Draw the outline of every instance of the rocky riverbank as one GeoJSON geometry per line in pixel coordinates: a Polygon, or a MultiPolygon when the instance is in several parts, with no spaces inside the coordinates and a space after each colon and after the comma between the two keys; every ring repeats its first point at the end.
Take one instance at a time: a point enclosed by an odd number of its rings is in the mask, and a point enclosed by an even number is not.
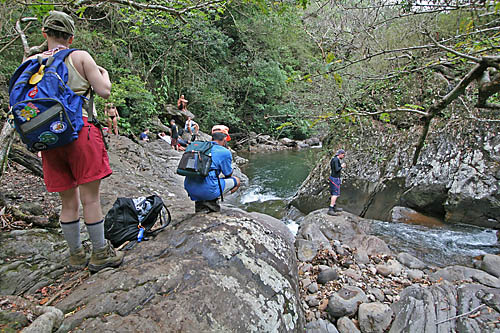
{"type": "Polygon", "coordinates": [[[475,260],[475,268],[456,266],[441,268],[431,266],[407,253],[394,254],[382,240],[370,235],[370,221],[345,212],[335,217],[326,215],[326,209],[311,212],[302,222],[296,239],[297,255],[300,261],[299,268],[302,301],[307,322],[306,332],[338,332],[342,333],[371,332],[494,332],[500,331],[500,256],[488,255],[475,260]]]}
{"type": "Polygon", "coordinates": [[[269,135],[253,133],[252,131],[246,138],[238,140],[235,144],[234,148],[239,151],[254,152],[276,151],[294,149],[316,148],[321,147],[321,141],[319,137],[312,137],[305,140],[295,140],[288,138],[275,139],[269,135]]]}
{"type": "MultiPolygon", "coordinates": [[[[153,240],[141,243],[126,253],[124,264],[117,269],[107,269],[91,276],[88,271],[68,272],[65,268],[67,249],[58,228],[36,226],[34,222],[13,220],[10,209],[2,209],[2,230],[0,240],[0,329],[15,331],[27,327],[27,331],[45,332],[116,331],[159,332],[173,331],[194,332],[336,332],[424,332],[493,332],[499,329],[498,256],[487,255],[472,268],[456,266],[441,269],[429,266],[405,253],[395,255],[386,243],[370,234],[370,221],[348,213],[335,217],[325,215],[326,210],[315,211],[303,218],[296,239],[280,221],[266,215],[246,212],[225,205],[221,213],[193,215],[194,206],[183,191],[182,180],[174,171],[182,153],[173,151],[164,141],[136,144],[126,138],[111,136],[109,154],[114,174],[103,182],[101,199],[106,212],[118,196],[133,197],[155,193],[162,197],[173,214],[173,223],[153,240]]],[[[45,192],[41,179],[32,177],[21,167],[12,165],[8,176],[2,180],[5,207],[15,207],[47,220],[58,210],[58,197],[45,192]]],[[[84,232],[83,239],[88,247],[87,237],[84,232]]]]}

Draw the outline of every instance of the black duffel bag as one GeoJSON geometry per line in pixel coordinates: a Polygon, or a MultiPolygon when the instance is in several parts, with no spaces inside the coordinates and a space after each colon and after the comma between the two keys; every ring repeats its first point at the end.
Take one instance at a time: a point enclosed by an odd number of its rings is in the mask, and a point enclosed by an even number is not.
{"type": "Polygon", "coordinates": [[[170,224],[171,220],[171,216],[169,210],[164,204],[162,199],[156,195],[152,195],[147,197],[134,198],[129,198],[121,197],[117,199],[106,215],[104,225],[106,239],[110,240],[114,247],[118,247],[127,241],[148,240],[148,237],[154,236],[170,224]],[[153,229],[159,218],[161,225],[153,229]],[[143,234],[139,235],[141,228],[143,234]]]}

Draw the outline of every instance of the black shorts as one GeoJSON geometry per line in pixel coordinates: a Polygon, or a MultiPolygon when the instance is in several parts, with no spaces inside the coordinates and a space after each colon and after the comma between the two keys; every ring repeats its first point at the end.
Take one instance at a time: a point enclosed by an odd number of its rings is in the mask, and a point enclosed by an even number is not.
{"type": "Polygon", "coordinates": [[[340,196],[340,190],[341,180],[342,179],[338,178],[329,177],[330,193],[333,196],[340,196]]]}

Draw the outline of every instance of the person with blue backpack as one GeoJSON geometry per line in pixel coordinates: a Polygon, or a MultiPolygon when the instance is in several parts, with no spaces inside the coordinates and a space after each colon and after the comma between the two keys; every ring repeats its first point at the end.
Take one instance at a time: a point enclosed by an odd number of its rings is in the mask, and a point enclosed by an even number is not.
{"type": "MultiPolygon", "coordinates": [[[[227,146],[227,142],[231,139],[228,132],[228,127],[221,125],[215,125],[212,129],[212,138],[210,154],[211,158],[211,164],[207,176],[186,176],[184,183],[184,187],[192,201],[195,201],[195,213],[201,213],[216,212],[220,211],[220,206],[217,199],[227,192],[233,193],[240,187],[240,178],[233,176],[232,159],[232,155],[227,146]],[[222,173],[223,178],[219,178],[222,173]]],[[[192,145],[197,143],[193,141],[192,145]]]]}
{"type": "Polygon", "coordinates": [[[109,98],[111,91],[111,84],[108,72],[97,64],[88,52],[69,48],[74,39],[75,27],[73,19],[67,13],[52,10],[42,21],[42,33],[48,44],[48,50],[29,58],[20,66],[21,76],[25,74],[23,68],[39,64],[38,73],[31,72],[29,82],[17,80],[16,73],[11,80],[10,90],[10,102],[14,115],[17,119],[16,128],[24,142],[33,150],[41,150],[45,184],[49,192],[58,192],[62,202],[60,217],[60,224],[69,249],[69,266],[74,269],[82,269],[88,265],[90,271],[95,272],[107,267],[117,267],[123,262],[123,253],[117,253],[109,241],[105,239],[103,217],[100,201],[100,181],[112,174],[101,130],[90,120],[95,113],[93,105],[87,110],[81,106],[91,95],[92,90],[102,98],[109,98]],[[80,202],[83,207],[83,216],[92,246],[92,254],[90,258],[83,247],[80,238],[80,223],[79,212],[80,202]],[[31,145],[30,136],[34,126],[30,125],[40,119],[46,119],[40,125],[48,123],[50,127],[42,133],[35,133],[35,143],[31,145]],[[43,104],[42,96],[47,100],[54,100],[58,90],[65,92],[60,101],[49,107],[43,104]],[[57,137],[58,132],[65,132],[70,126],[76,133],[68,144],[63,137],[57,137]],[[16,102],[18,92],[29,89],[26,101],[16,102]],[[55,75],[60,79],[57,85],[51,89],[46,83],[55,75]],[[76,100],[76,108],[72,105],[66,105],[66,100],[76,100]],[[49,118],[51,110],[55,110],[57,117],[49,118]],[[57,74],[51,68],[51,64],[57,64],[57,74]]]}

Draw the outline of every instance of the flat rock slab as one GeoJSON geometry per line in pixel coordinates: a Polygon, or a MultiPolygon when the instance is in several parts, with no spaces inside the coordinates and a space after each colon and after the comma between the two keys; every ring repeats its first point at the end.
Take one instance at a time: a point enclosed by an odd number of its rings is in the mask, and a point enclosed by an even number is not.
{"type": "Polygon", "coordinates": [[[500,332],[498,321],[499,313],[498,308],[500,297],[500,290],[495,288],[489,288],[479,284],[464,284],[457,287],[446,280],[441,283],[426,287],[415,285],[404,289],[400,296],[400,300],[391,307],[396,315],[389,333],[406,332],[423,332],[427,333],[442,332],[457,332],[461,333],[478,332],[500,332]]]}
{"type": "Polygon", "coordinates": [[[269,217],[258,220],[259,215],[253,215],[237,210],[230,210],[220,214],[201,214],[193,216],[159,234],[155,240],[140,244],[126,255],[124,264],[117,269],[104,270],[92,276],[56,306],[65,313],[69,313],[58,332],[102,331],[143,332],[211,332],[215,331],[250,332],[288,332],[301,331],[305,326],[298,293],[297,267],[291,234],[283,223],[269,217]]]}

